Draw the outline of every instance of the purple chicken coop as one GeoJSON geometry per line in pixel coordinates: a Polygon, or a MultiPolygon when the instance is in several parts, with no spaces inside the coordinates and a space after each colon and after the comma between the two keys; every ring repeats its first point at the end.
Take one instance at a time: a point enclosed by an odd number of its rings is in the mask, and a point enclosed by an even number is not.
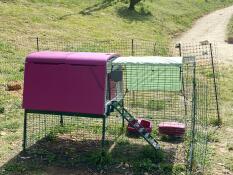
{"type": "MultiPolygon", "coordinates": [[[[55,113],[61,116],[61,122],[63,115],[80,115],[90,117],[103,118],[104,120],[103,125],[105,125],[105,119],[109,112],[109,103],[113,100],[121,100],[122,93],[122,71],[120,66],[117,68],[111,69],[111,62],[119,56],[116,54],[101,53],[67,52],[59,52],[43,51],[32,53],[26,57],[24,83],[23,103],[23,107],[25,110],[25,121],[27,121],[27,113],[38,113],[53,114],[55,113]]],[[[25,138],[27,128],[25,123],[24,132],[25,138]]],[[[24,148],[26,147],[26,143],[24,143],[24,148]]]]}
{"type": "Polygon", "coordinates": [[[110,100],[116,97],[115,91],[116,83],[112,80],[110,75],[106,72],[108,64],[118,56],[115,54],[93,53],[55,52],[50,52],[47,51],[43,52],[38,52],[30,54],[26,59],[24,86],[23,108],[28,110],[47,111],[66,112],[88,114],[101,115],[105,115],[105,104],[110,100]]]}

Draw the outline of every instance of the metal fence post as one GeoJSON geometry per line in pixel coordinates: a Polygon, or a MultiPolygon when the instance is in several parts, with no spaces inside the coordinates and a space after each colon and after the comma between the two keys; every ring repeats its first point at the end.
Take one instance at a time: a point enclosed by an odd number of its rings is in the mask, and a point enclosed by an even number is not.
{"type": "Polygon", "coordinates": [[[156,41],[153,46],[154,46],[153,49],[154,49],[153,51],[154,53],[153,54],[155,57],[156,53],[156,41]]]}
{"type": "Polygon", "coordinates": [[[41,50],[39,48],[39,37],[36,38],[36,43],[37,51],[41,50]]]}
{"type": "MultiPolygon", "coordinates": [[[[180,74],[182,75],[180,75],[182,83],[182,91],[184,98],[185,113],[186,116],[187,114],[187,106],[186,95],[184,82],[183,67],[180,69],[180,74]]],[[[179,49],[179,56],[182,57],[181,43],[179,43],[175,45],[175,48],[179,49]]],[[[183,60],[184,62],[184,59],[183,60]]]]}
{"type": "Polygon", "coordinates": [[[134,39],[132,39],[131,42],[131,56],[134,56],[135,55],[134,51],[135,53],[134,48],[134,39]]]}
{"type": "Polygon", "coordinates": [[[179,55],[181,58],[182,54],[181,47],[181,43],[179,43],[175,45],[176,46],[174,47],[179,49],[179,55]]]}
{"type": "Polygon", "coordinates": [[[214,86],[215,96],[216,106],[218,121],[218,122],[219,127],[221,123],[220,112],[219,108],[218,93],[217,86],[216,77],[215,70],[214,61],[213,50],[211,42],[210,45],[210,50],[211,58],[212,70],[213,76],[214,86]]]}
{"type": "Polygon", "coordinates": [[[192,173],[194,160],[194,154],[195,144],[195,140],[196,132],[195,134],[196,126],[196,118],[197,110],[196,112],[197,108],[197,102],[196,85],[196,61],[194,58],[193,69],[193,87],[192,104],[192,131],[191,135],[192,137],[190,147],[190,151],[189,168],[189,172],[192,173]]]}

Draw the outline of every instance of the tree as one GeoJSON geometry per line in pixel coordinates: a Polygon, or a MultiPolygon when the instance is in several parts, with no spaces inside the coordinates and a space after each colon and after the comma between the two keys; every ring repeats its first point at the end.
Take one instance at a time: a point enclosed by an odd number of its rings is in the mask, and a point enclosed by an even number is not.
{"type": "Polygon", "coordinates": [[[130,0],[130,4],[128,9],[131,10],[135,10],[135,5],[141,1],[142,0],[130,0]]]}

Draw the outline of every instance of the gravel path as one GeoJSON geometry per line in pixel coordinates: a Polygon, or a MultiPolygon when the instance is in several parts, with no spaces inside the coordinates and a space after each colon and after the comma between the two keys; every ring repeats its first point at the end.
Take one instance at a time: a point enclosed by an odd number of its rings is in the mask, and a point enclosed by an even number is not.
{"type": "Polygon", "coordinates": [[[217,43],[218,49],[218,57],[225,63],[232,63],[233,65],[233,44],[229,44],[225,42],[226,36],[227,26],[230,19],[233,14],[233,6],[231,6],[220,10],[218,10],[203,17],[196,21],[194,25],[190,30],[183,34],[179,37],[175,39],[176,42],[187,43],[194,42],[198,42],[206,40],[217,43]]]}

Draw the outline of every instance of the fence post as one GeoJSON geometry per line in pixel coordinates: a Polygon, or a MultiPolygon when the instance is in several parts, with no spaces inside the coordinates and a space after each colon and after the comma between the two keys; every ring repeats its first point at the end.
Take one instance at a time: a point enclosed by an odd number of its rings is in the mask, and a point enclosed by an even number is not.
{"type": "Polygon", "coordinates": [[[176,46],[174,47],[179,49],[179,56],[181,57],[182,56],[181,47],[181,43],[179,43],[175,45],[176,46]]]}
{"type": "Polygon", "coordinates": [[[132,39],[131,42],[131,56],[134,56],[135,52],[134,54],[134,39],[132,39]]]}
{"type": "Polygon", "coordinates": [[[154,48],[153,52],[154,51],[153,55],[156,56],[156,41],[153,46],[154,46],[153,50],[154,48]]]}
{"type": "Polygon", "coordinates": [[[37,37],[36,40],[37,51],[41,50],[39,48],[39,37],[37,37]]]}
{"type": "Polygon", "coordinates": [[[190,153],[189,168],[189,172],[192,173],[194,160],[195,143],[195,139],[196,135],[195,131],[196,129],[196,118],[197,110],[196,112],[197,108],[197,96],[196,91],[197,93],[196,86],[196,59],[194,59],[193,68],[193,87],[192,104],[192,125],[191,123],[192,127],[192,134],[191,132],[192,137],[190,147],[190,153]]]}
{"type": "MultiPolygon", "coordinates": [[[[135,55],[134,50],[134,39],[132,39],[131,44],[131,50],[132,48],[131,52],[132,50],[131,56],[134,56],[135,55]]],[[[132,91],[133,95],[132,93],[133,97],[133,101],[135,101],[135,91],[134,90],[132,91]]]]}
{"type": "MultiPolygon", "coordinates": [[[[181,68],[180,73],[182,75],[180,75],[182,82],[182,91],[184,98],[185,113],[186,116],[187,114],[187,106],[186,95],[184,81],[183,68],[181,68]]],[[[182,57],[181,43],[179,43],[175,45],[175,48],[179,49],[179,56],[182,57]]]]}
{"type": "Polygon", "coordinates": [[[213,75],[214,87],[215,94],[216,106],[217,112],[218,122],[219,127],[221,123],[221,121],[219,108],[218,97],[217,84],[216,79],[215,68],[214,64],[214,60],[213,51],[212,45],[210,42],[210,51],[211,57],[212,71],[213,75]]]}

